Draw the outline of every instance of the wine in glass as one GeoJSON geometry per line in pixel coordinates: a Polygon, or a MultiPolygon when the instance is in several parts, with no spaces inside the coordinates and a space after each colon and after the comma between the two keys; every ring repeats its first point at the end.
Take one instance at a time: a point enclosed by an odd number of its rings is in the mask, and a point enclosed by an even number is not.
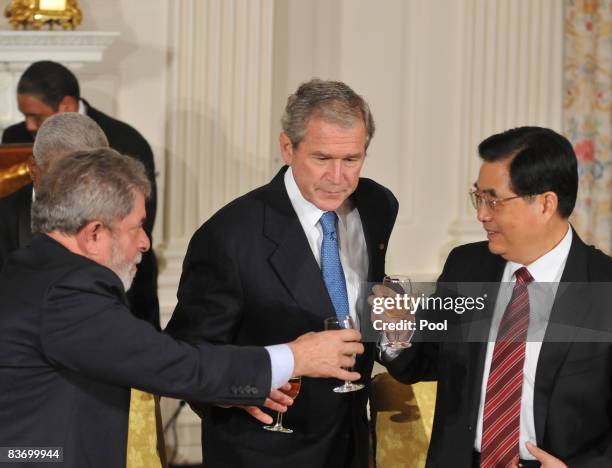
{"type": "MultiPolygon", "coordinates": [[[[267,426],[263,426],[263,428],[269,431],[284,433],[289,434],[293,433],[293,430],[283,426],[282,421],[283,417],[283,413],[278,412],[276,422],[274,425],[267,426]]],[[[284,391],[290,398],[295,399],[299,393],[301,386],[301,377],[295,377],[290,379],[288,383],[292,386],[288,391],[284,391]]]]}
{"type": "MultiPolygon", "coordinates": [[[[403,295],[412,296],[412,282],[408,276],[400,275],[386,275],[383,280],[383,285],[392,290],[398,295],[403,295]]],[[[404,330],[394,330],[386,334],[389,341],[387,346],[396,349],[403,349],[411,346],[410,341],[411,333],[407,334],[404,330]]],[[[410,318],[411,312],[409,308],[399,307],[401,308],[385,309],[384,314],[396,324],[401,323],[401,321],[410,318]]],[[[404,305],[404,301],[399,302],[404,305]]]]}
{"type": "MultiPolygon", "coordinates": [[[[325,329],[328,330],[351,329],[356,329],[354,321],[351,316],[348,315],[342,318],[332,317],[325,319],[325,329]]],[[[333,391],[337,393],[346,393],[360,390],[364,388],[364,384],[357,382],[346,381],[343,385],[334,388],[333,391]]]]}

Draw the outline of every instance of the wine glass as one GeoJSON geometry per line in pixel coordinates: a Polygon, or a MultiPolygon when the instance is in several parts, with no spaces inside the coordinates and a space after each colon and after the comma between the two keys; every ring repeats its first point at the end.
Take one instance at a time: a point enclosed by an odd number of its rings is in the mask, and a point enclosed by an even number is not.
{"type": "MultiPolygon", "coordinates": [[[[342,318],[334,317],[327,318],[324,322],[326,331],[327,330],[352,329],[356,329],[354,321],[351,316],[348,315],[342,318]]],[[[364,388],[364,384],[349,381],[345,381],[343,385],[333,388],[333,391],[337,393],[346,393],[360,390],[364,388]]]]}
{"type": "MultiPolygon", "coordinates": [[[[293,433],[293,430],[283,426],[282,421],[283,417],[283,413],[277,411],[277,417],[275,425],[263,426],[263,429],[270,431],[284,433],[289,434],[293,433]]],[[[284,391],[290,398],[295,399],[299,393],[301,386],[301,377],[292,377],[288,383],[292,386],[288,391],[284,391]]]]}
{"type": "MultiPolygon", "coordinates": [[[[413,292],[412,283],[409,277],[404,275],[386,275],[383,280],[383,285],[388,288],[394,291],[399,295],[403,295],[412,296],[413,292]]],[[[396,349],[403,349],[411,346],[410,341],[411,335],[405,338],[401,337],[404,330],[394,330],[386,333],[387,337],[389,341],[387,346],[396,349]]],[[[397,324],[411,316],[411,312],[409,308],[395,308],[391,309],[385,309],[384,315],[393,320],[397,324]]]]}

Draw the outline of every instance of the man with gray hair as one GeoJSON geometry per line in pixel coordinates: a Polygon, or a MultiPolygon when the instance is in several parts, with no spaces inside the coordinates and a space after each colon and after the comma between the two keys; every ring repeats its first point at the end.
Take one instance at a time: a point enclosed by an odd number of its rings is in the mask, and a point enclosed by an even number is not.
{"type": "MultiPolygon", "coordinates": [[[[130,386],[157,394],[195,401],[230,405],[263,405],[283,412],[292,401],[278,389],[293,376],[332,377],[356,380],[359,374],[341,369],[354,363],[353,353],[363,353],[359,333],[351,329],[304,335],[289,343],[265,347],[216,346],[205,342],[195,346],[175,340],[128,313],[124,292],[132,280],[140,257],[151,246],[143,227],[146,219],[145,200],[151,190],[143,164],[106,148],[71,154],[54,163],[41,180],[32,212],[33,227],[37,233],[30,244],[10,255],[0,275],[0,435],[1,457],[14,457],[18,447],[40,447],[45,452],[35,460],[27,459],[27,452],[19,456],[21,461],[63,461],[65,467],[125,467],[130,386]]],[[[246,410],[259,420],[270,423],[272,419],[256,407],[250,406],[246,410]]]]}
{"type": "MultiPolygon", "coordinates": [[[[30,214],[33,199],[40,183],[40,179],[49,169],[52,163],[69,154],[77,151],[110,146],[106,135],[97,123],[88,116],[73,112],[56,114],[46,119],[37,133],[33,149],[33,156],[29,159],[28,164],[33,183],[25,186],[7,197],[0,199],[0,270],[9,253],[28,244],[32,237],[30,214]]],[[[148,252],[143,255],[143,259],[132,287],[127,293],[129,303],[133,314],[137,317],[147,321],[159,330],[159,310],[156,287],[157,269],[154,253],[148,252]]]]}
{"type": "MultiPolygon", "coordinates": [[[[326,318],[351,316],[358,324],[363,314],[358,305],[365,281],[383,280],[386,248],[398,210],[398,203],[390,191],[371,180],[359,177],[374,130],[374,122],[367,102],[344,83],[314,79],[303,84],[288,99],[283,118],[279,149],[286,164],[270,183],[247,194],[222,208],[195,233],[188,248],[178,294],[178,305],[166,331],[194,343],[206,341],[244,345],[266,345],[286,341],[307,332],[322,330],[326,318]]],[[[212,467],[368,467],[369,439],[366,410],[369,382],[375,354],[373,343],[367,343],[364,355],[358,359],[355,369],[362,374],[365,388],[353,393],[334,393],[337,381],[303,379],[299,397],[286,415],[284,424],[294,432],[290,435],[272,434],[234,408],[208,407],[202,423],[204,465],[212,467]]]]}

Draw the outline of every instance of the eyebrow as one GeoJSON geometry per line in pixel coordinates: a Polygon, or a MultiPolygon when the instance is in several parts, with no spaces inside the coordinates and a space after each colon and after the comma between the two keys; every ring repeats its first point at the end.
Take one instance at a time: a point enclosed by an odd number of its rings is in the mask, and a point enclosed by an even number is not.
{"type": "Polygon", "coordinates": [[[490,195],[494,197],[498,196],[497,195],[495,189],[490,189],[480,190],[478,187],[477,182],[473,182],[475,183],[473,185],[476,190],[482,193],[490,195]]]}
{"type": "MultiPolygon", "coordinates": [[[[311,155],[316,156],[318,156],[330,158],[337,158],[338,156],[336,156],[322,152],[318,151],[315,151],[311,153],[311,155]]],[[[352,154],[346,154],[338,157],[343,159],[354,158],[358,158],[363,156],[363,153],[356,153],[352,154]]]]}

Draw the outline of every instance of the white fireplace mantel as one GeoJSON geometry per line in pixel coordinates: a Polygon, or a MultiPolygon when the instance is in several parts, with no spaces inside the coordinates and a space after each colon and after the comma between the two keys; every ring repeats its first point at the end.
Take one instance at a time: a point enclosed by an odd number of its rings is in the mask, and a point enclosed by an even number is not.
{"type": "Polygon", "coordinates": [[[14,71],[23,71],[30,63],[41,60],[51,60],[67,64],[74,68],[81,66],[85,63],[102,61],[104,51],[108,48],[119,35],[119,32],[79,31],[1,31],[0,36],[0,60],[3,70],[14,71]]]}

